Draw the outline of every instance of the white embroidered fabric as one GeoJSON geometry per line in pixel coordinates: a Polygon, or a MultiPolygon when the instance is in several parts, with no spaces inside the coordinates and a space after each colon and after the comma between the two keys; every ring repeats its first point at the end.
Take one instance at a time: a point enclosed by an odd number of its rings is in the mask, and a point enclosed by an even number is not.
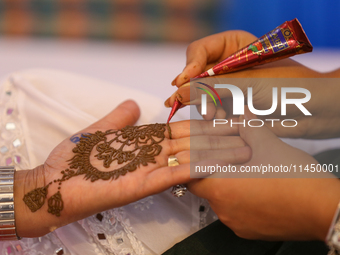
{"type": "MultiPolygon", "coordinates": [[[[142,114],[138,124],[161,122],[166,120],[168,112],[160,99],[142,92],[61,71],[41,70],[30,70],[12,74],[5,78],[0,84],[0,94],[1,134],[0,143],[1,165],[15,165],[17,169],[29,169],[43,163],[52,149],[64,139],[82,129],[105,115],[126,99],[133,99],[139,104],[142,114]]],[[[68,225],[40,238],[24,238],[19,241],[8,241],[0,243],[0,254],[4,255],[17,254],[90,254],[140,255],[149,254],[160,254],[210,222],[217,219],[207,203],[189,193],[181,199],[174,198],[169,191],[159,194],[148,197],[120,208],[112,209],[68,225]]]]}

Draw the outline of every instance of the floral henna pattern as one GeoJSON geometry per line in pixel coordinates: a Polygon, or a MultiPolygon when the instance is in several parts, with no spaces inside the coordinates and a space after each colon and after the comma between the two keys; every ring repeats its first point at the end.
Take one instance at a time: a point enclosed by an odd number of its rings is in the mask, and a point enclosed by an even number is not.
{"type": "Polygon", "coordinates": [[[49,186],[53,183],[59,183],[58,192],[51,196],[48,200],[48,212],[59,217],[64,205],[60,191],[62,183],[73,177],[84,174],[84,178],[93,182],[99,180],[114,180],[130,172],[134,171],[141,166],[146,166],[150,163],[156,163],[155,157],[159,155],[162,149],[161,143],[165,137],[165,124],[150,124],[152,125],[134,126],[128,126],[119,130],[98,131],[93,134],[82,134],[75,148],[72,150],[75,155],[69,161],[69,168],[61,172],[62,177],[51,182],[44,187],[37,188],[25,194],[23,200],[32,212],[34,212],[41,208],[45,202],[47,195],[49,186]],[[102,162],[103,169],[108,169],[107,171],[100,170],[90,162],[96,159],[102,162]],[[111,171],[109,168],[114,161],[118,165],[125,164],[120,167],[115,166],[111,171]]]}

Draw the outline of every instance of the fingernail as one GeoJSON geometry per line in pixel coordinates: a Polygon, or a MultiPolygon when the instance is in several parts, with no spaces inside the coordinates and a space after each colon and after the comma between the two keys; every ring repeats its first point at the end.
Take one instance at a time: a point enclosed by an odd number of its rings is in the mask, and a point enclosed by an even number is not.
{"type": "Polygon", "coordinates": [[[170,98],[168,98],[164,103],[165,107],[170,108],[170,98]]]}
{"type": "Polygon", "coordinates": [[[178,85],[176,83],[178,82],[176,82],[178,78],[181,74],[178,74],[175,78],[171,83],[172,86],[178,85]]]}
{"type": "Polygon", "coordinates": [[[191,104],[189,103],[195,100],[197,96],[196,91],[195,89],[191,89],[189,82],[188,84],[184,85],[178,89],[177,94],[176,92],[176,97],[181,103],[186,104],[191,104]]]}
{"type": "Polygon", "coordinates": [[[177,76],[176,79],[177,79],[176,82],[177,80],[176,85],[179,87],[181,87],[181,85],[189,81],[189,79],[190,79],[188,75],[183,72],[177,76]]]}
{"type": "Polygon", "coordinates": [[[175,86],[176,84],[176,82],[177,76],[171,83],[172,86],[175,86]]]}

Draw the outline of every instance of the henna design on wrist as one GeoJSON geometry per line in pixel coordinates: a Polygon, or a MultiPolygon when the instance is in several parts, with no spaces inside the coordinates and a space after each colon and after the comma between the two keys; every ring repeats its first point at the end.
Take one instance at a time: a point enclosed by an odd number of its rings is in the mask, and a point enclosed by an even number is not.
{"type": "MultiPolygon", "coordinates": [[[[62,177],[54,180],[43,187],[37,188],[25,194],[23,200],[32,212],[35,212],[43,206],[47,197],[49,186],[54,183],[58,183],[58,191],[48,199],[48,212],[58,217],[65,206],[60,191],[62,183],[76,176],[84,175],[84,179],[93,182],[99,180],[114,180],[130,172],[134,171],[141,166],[146,166],[150,163],[156,163],[155,157],[159,155],[162,149],[161,143],[165,137],[165,124],[150,124],[152,125],[134,126],[127,126],[122,129],[118,130],[97,131],[93,134],[87,133],[80,136],[78,142],[72,151],[75,155],[69,160],[69,168],[61,171],[62,177]],[[121,167],[106,171],[100,170],[91,163],[95,158],[102,163],[103,170],[110,168],[112,163],[115,162],[119,165],[126,163],[121,167]]],[[[70,141],[74,142],[74,136],[72,136],[70,141]]],[[[171,137],[171,130],[169,134],[171,137]]]]}
{"type": "Polygon", "coordinates": [[[45,201],[47,194],[47,189],[49,185],[46,186],[41,188],[39,188],[35,189],[27,193],[24,198],[25,203],[29,208],[32,212],[34,212],[41,208],[45,202],[45,201]]]}

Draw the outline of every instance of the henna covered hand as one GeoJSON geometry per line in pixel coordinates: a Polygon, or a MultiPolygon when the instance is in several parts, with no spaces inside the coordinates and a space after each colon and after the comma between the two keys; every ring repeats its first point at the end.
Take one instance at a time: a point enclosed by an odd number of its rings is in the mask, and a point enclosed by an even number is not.
{"type": "Polygon", "coordinates": [[[189,166],[190,160],[199,160],[200,155],[206,155],[206,159],[215,158],[219,155],[224,155],[229,151],[232,156],[226,159],[229,163],[240,163],[250,159],[250,150],[240,138],[235,136],[230,137],[225,135],[236,135],[238,131],[234,129],[222,129],[213,143],[209,134],[208,126],[202,122],[192,122],[186,121],[169,124],[173,132],[171,140],[165,124],[155,124],[132,127],[139,117],[139,108],[133,101],[127,101],[119,106],[107,116],[73,136],[66,139],[53,150],[44,164],[32,170],[22,171],[17,172],[15,178],[15,202],[17,231],[19,236],[26,237],[41,236],[59,227],[108,209],[125,205],[147,196],[164,191],[177,183],[187,183],[190,179],[189,166]],[[170,155],[176,155],[181,165],[174,167],[167,167],[167,160],[170,155]],[[201,144],[190,150],[190,134],[202,140],[201,144]],[[207,153],[212,149],[216,149],[217,153],[211,154],[207,153]],[[189,128],[191,124],[198,128],[189,128]]]}

